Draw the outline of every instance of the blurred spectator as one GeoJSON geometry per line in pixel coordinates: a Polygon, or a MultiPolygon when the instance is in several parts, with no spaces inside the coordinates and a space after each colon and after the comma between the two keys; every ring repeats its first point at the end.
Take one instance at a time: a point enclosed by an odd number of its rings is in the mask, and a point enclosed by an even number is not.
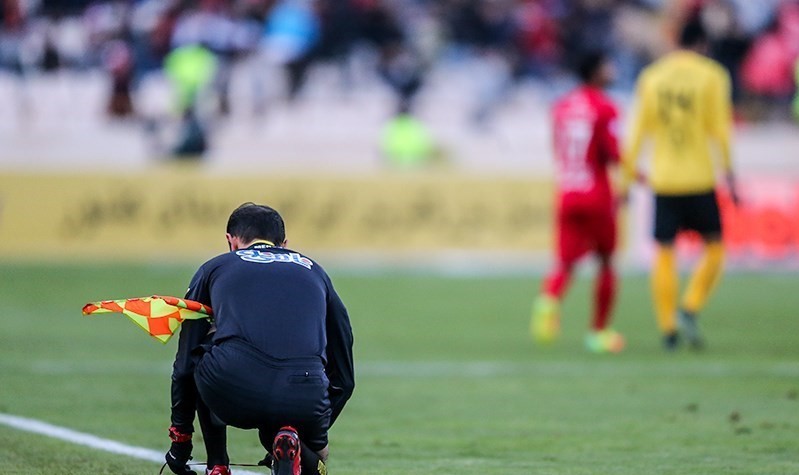
{"type": "Polygon", "coordinates": [[[134,6],[131,15],[130,26],[132,38],[132,46],[134,58],[134,74],[135,81],[150,72],[161,68],[164,59],[171,49],[175,27],[181,14],[181,10],[175,1],[151,0],[142,0],[134,6]]]}
{"type": "Polygon", "coordinates": [[[733,100],[737,103],[741,97],[740,66],[750,46],[750,40],[745,33],[739,21],[735,4],[730,0],[712,0],[706,4],[701,14],[702,21],[708,31],[710,43],[710,55],[726,68],[731,74],[733,100]]]}
{"type": "MultiPolygon", "coordinates": [[[[214,75],[207,90],[214,105],[208,108],[208,119],[226,115],[231,109],[230,91],[233,75],[247,74],[254,85],[244,103],[261,112],[268,106],[267,88],[279,87],[291,103],[297,97],[316,62],[334,61],[348,86],[367,84],[369,77],[354,77],[355,73],[382,79],[397,99],[392,114],[412,114],[428,75],[468,88],[460,96],[470,102],[469,117],[477,124],[487,125],[517,85],[529,78],[545,98],[558,88],[574,58],[587,49],[606,48],[619,66],[622,92],[630,92],[632,80],[642,67],[669,49],[672,32],[688,19],[700,19],[711,35],[711,55],[731,72],[734,96],[741,110],[765,109],[754,117],[783,118],[796,88],[793,78],[795,62],[799,56],[799,0],[513,0],[0,0],[0,70],[13,75],[17,108],[23,112],[38,102],[27,82],[40,80],[43,72],[59,72],[54,83],[58,89],[82,87],[68,71],[104,70],[109,90],[106,110],[112,117],[136,116],[139,85],[153,72],[160,73],[169,52],[184,46],[201,45],[215,57],[214,75]]],[[[183,114],[204,116],[205,110],[183,107],[183,114]]]]}
{"type": "Polygon", "coordinates": [[[792,60],[788,46],[776,29],[771,29],[768,34],[758,39],[754,44],[743,66],[743,82],[748,91],[761,96],[777,99],[788,95],[793,91],[792,72],[792,60]],[[763,73],[768,70],[768,74],[763,73]]]}
{"type": "Polygon", "coordinates": [[[796,90],[793,102],[793,108],[794,118],[799,122],[799,59],[797,59],[795,66],[795,90],[796,90]]]}
{"type": "Polygon", "coordinates": [[[103,62],[111,77],[111,92],[107,108],[108,114],[113,117],[128,117],[133,115],[134,111],[131,93],[133,66],[133,58],[129,44],[122,40],[116,40],[107,44],[104,49],[103,62]]]}
{"type": "Polygon", "coordinates": [[[429,131],[423,123],[411,115],[400,113],[388,122],[384,128],[382,134],[381,147],[383,155],[393,166],[401,168],[416,168],[431,163],[436,156],[434,143],[429,131]]]}
{"type": "Polygon", "coordinates": [[[172,37],[172,47],[178,47],[188,45],[202,45],[208,50],[215,54],[218,64],[213,82],[219,114],[226,115],[230,112],[229,89],[232,64],[237,55],[251,49],[255,43],[256,33],[248,28],[248,23],[239,18],[234,17],[228,1],[224,0],[200,0],[197,7],[186,10],[177,20],[172,37]]]}
{"type": "Polygon", "coordinates": [[[268,65],[281,67],[287,73],[288,85],[287,96],[289,100],[295,99],[305,79],[307,70],[313,58],[314,49],[318,46],[321,33],[320,23],[315,10],[313,0],[279,0],[272,10],[268,17],[261,42],[261,53],[268,65]]]}
{"type": "Polygon", "coordinates": [[[207,148],[207,133],[200,116],[201,99],[213,81],[218,69],[218,63],[216,57],[209,49],[199,45],[187,45],[176,48],[168,55],[165,61],[165,71],[175,89],[179,112],[182,117],[182,123],[179,140],[173,151],[174,155],[181,157],[197,157],[203,154],[207,148]]]}
{"type": "Polygon", "coordinates": [[[380,74],[392,88],[398,100],[397,113],[402,114],[408,114],[412,112],[413,101],[423,84],[423,72],[420,60],[413,51],[402,43],[398,42],[385,45],[381,51],[379,67],[380,74]]]}
{"type": "Polygon", "coordinates": [[[95,2],[92,0],[41,0],[41,14],[47,17],[55,19],[67,16],[79,15],[90,5],[95,2]]]}
{"type": "Polygon", "coordinates": [[[21,75],[23,67],[22,52],[25,32],[27,26],[19,0],[3,0],[0,4],[0,68],[7,69],[21,75]]]}
{"type": "Polygon", "coordinates": [[[485,126],[492,116],[494,111],[503,100],[512,84],[513,73],[518,69],[520,62],[519,51],[516,47],[516,26],[513,15],[513,3],[508,0],[465,0],[463,4],[452,3],[454,10],[450,18],[450,29],[453,40],[473,55],[475,64],[470,67],[471,77],[477,86],[477,104],[472,116],[474,123],[479,126],[485,126]]]}
{"type": "Polygon", "coordinates": [[[361,20],[361,36],[367,44],[376,50],[378,57],[377,70],[380,76],[391,89],[395,96],[397,105],[394,112],[400,116],[407,115],[412,113],[414,99],[422,86],[425,73],[425,68],[421,55],[415,50],[412,41],[408,40],[406,30],[397,13],[389,7],[387,2],[375,1],[361,1],[359,4],[361,20]]]}
{"type": "MultiPolygon", "coordinates": [[[[85,13],[84,20],[88,33],[88,43],[91,51],[95,51],[97,56],[96,60],[105,70],[110,78],[110,89],[106,110],[109,116],[115,118],[124,118],[133,116],[135,111],[132,98],[133,77],[135,68],[135,62],[133,45],[134,39],[131,22],[133,12],[130,5],[124,2],[109,2],[101,4],[93,4],[85,13]]],[[[73,56],[78,57],[81,48],[76,48],[73,56]]],[[[75,62],[81,62],[79,58],[75,62]]]]}
{"type": "Polygon", "coordinates": [[[796,89],[794,78],[794,65],[799,55],[799,2],[791,0],[781,4],[773,22],[763,35],[756,39],[742,66],[741,77],[744,88],[758,99],[760,108],[772,108],[772,115],[784,116],[783,105],[787,105],[796,89]]]}
{"type": "Polygon", "coordinates": [[[30,114],[30,101],[23,81],[26,70],[26,53],[30,48],[25,46],[27,25],[26,17],[19,0],[1,0],[0,5],[0,71],[5,70],[10,72],[13,76],[15,89],[13,95],[14,106],[18,117],[27,118],[30,114]]]}
{"type": "Polygon", "coordinates": [[[564,46],[560,40],[562,33],[559,21],[564,13],[556,1],[525,0],[520,2],[514,12],[514,22],[517,26],[516,40],[522,57],[520,66],[524,72],[537,76],[551,76],[555,71],[556,65],[561,64],[564,46]]]}
{"type": "Polygon", "coordinates": [[[614,33],[614,17],[616,10],[614,6],[615,2],[611,0],[584,0],[576,2],[572,2],[563,20],[563,30],[565,34],[563,40],[564,47],[570,54],[566,57],[567,65],[570,69],[576,69],[576,58],[582,57],[589,51],[598,49],[604,51],[615,51],[618,47],[614,33]]]}

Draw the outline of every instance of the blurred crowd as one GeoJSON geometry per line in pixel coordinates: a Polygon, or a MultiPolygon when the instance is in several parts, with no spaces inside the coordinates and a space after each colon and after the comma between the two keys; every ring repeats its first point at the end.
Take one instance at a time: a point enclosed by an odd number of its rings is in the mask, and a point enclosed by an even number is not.
{"type": "Polygon", "coordinates": [[[799,48],[799,0],[20,0],[0,0],[0,69],[20,79],[63,70],[104,70],[110,79],[107,112],[115,118],[137,115],[134,90],[151,73],[165,74],[174,86],[177,109],[191,126],[206,90],[213,90],[213,109],[220,117],[230,112],[229,86],[237,65],[248,61],[261,71],[253,80],[251,106],[256,113],[268,108],[267,85],[280,75],[283,99],[291,101],[302,92],[309,70],[319,63],[339,65],[345,74],[353,56],[369,57],[370,73],[384,81],[396,97],[396,113],[409,114],[430,70],[461,61],[478,61],[490,77],[476,101],[474,121],[490,120],[492,106],[504,91],[523,81],[539,82],[544,86],[565,80],[574,60],[584,51],[600,48],[611,52],[620,73],[618,88],[630,92],[639,69],[668,49],[677,26],[692,18],[700,18],[712,35],[711,55],[727,67],[733,77],[734,97],[740,111],[752,118],[778,118],[789,106],[796,89],[799,48]]]}

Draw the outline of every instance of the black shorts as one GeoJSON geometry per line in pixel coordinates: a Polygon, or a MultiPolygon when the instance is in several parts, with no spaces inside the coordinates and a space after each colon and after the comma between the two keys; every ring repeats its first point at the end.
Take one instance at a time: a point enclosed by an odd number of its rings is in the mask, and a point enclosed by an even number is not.
{"type": "Polygon", "coordinates": [[[302,442],[314,451],[318,452],[327,446],[331,412],[328,390],[329,382],[320,358],[305,358],[286,361],[271,358],[242,340],[232,339],[212,347],[200,360],[195,371],[195,379],[200,396],[211,412],[225,424],[244,429],[258,429],[260,438],[266,449],[271,450],[272,440],[282,426],[290,425],[296,429],[302,442]]]}
{"type": "Polygon", "coordinates": [[[655,213],[654,236],[657,242],[669,243],[674,241],[679,231],[684,230],[694,230],[704,237],[720,236],[722,231],[719,208],[714,190],[709,192],[686,195],[655,195],[655,213]]]}

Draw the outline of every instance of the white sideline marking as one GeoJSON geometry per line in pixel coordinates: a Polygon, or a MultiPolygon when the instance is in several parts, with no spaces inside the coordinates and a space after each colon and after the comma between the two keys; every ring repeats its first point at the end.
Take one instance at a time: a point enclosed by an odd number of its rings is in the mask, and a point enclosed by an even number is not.
{"type": "MultiPolygon", "coordinates": [[[[38,420],[0,413],[0,424],[23,431],[42,435],[98,450],[162,464],[164,463],[164,453],[150,449],[128,445],[115,441],[98,437],[93,435],[54,425],[38,420]]],[[[263,473],[235,469],[233,473],[237,475],[263,475],[263,473]]],[[[200,473],[204,471],[201,466],[200,473]]]]}
{"type": "MultiPolygon", "coordinates": [[[[570,377],[587,373],[613,375],[657,374],[667,377],[673,375],[694,375],[704,377],[725,377],[749,373],[782,377],[799,377],[799,363],[791,361],[779,361],[767,364],[755,364],[739,361],[714,361],[706,359],[676,363],[669,360],[646,360],[642,361],[599,359],[595,361],[584,360],[572,361],[557,360],[553,361],[445,361],[367,361],[356,364],[356,376],[363,378],[377,378],[394,377],[417,378],[461,377],[476,378],[545,376],[570,377]]],[[[85,361],[79,362],[47,360],[26,361],[22,362],[0,361],[0,370],[7,369],[42,375],[102,375],[106,374],[155,375],[171,375],[170,362],[127,362],[85,361]]]]}

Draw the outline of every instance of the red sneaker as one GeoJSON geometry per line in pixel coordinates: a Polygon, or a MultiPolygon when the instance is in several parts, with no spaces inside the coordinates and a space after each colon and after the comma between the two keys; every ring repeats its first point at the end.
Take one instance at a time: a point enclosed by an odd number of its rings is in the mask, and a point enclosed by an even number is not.
{"type": "Polygon", "coordinates": [[[216,465],[210,470],[206,469],[206,475],[231,475],[231,471],[230,470],[227,466],[221,465],[216,465]]]}
{"type": "Polygon", "coordinates": [[[288,426],[283,426],[277,434],[274,440],[272,454],[274,461],[272,465],[272,475],[301,475],[301,470],[300,464],[301,456],[301,451],[300,440],[296,430],[292,427],[288,426]]]}

